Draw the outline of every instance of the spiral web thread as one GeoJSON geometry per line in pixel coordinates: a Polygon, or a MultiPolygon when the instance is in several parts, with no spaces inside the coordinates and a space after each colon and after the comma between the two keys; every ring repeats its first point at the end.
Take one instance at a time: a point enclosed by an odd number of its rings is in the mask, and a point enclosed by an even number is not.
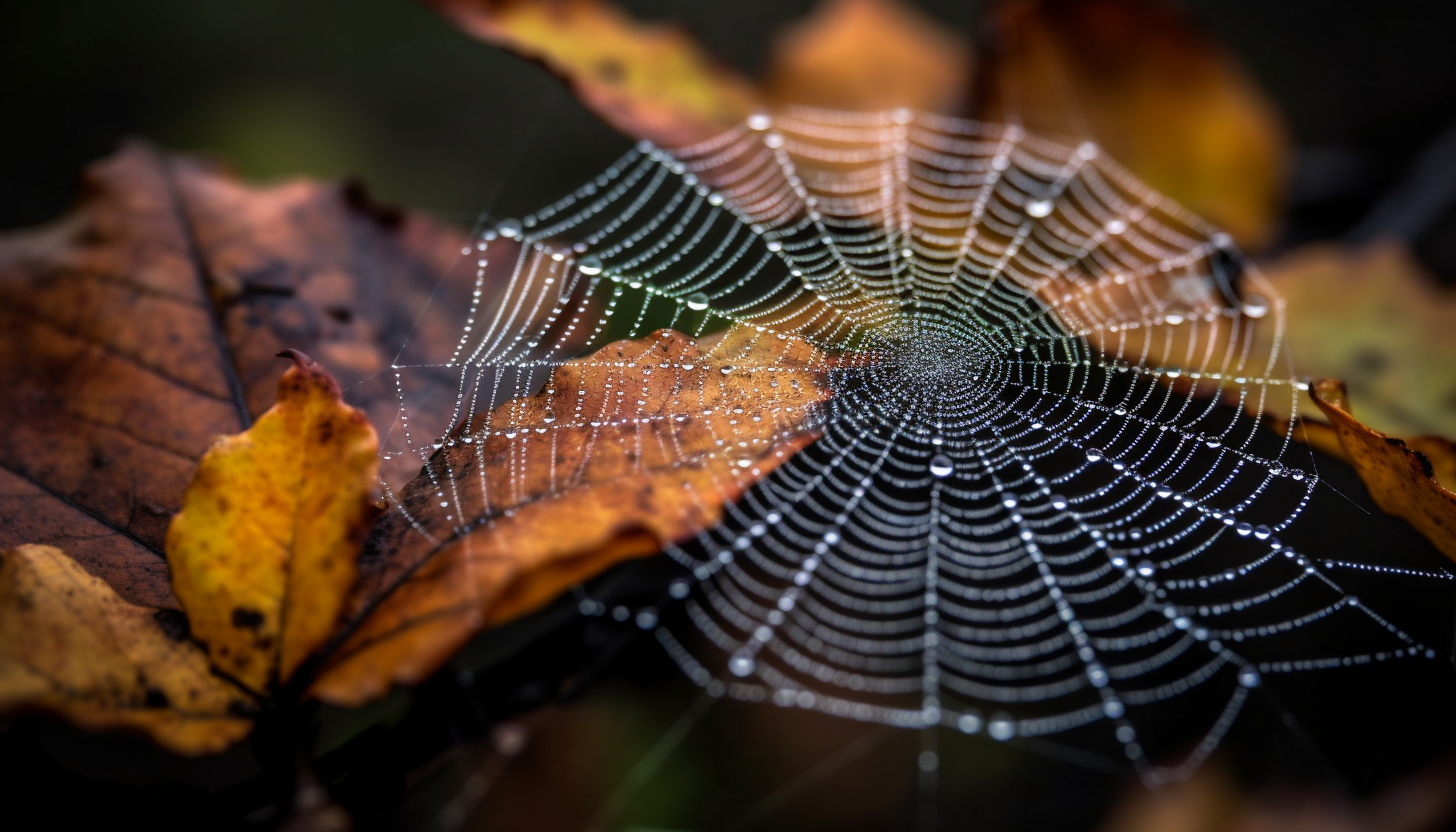
{"type": "MultiPolygon", "coordinates": [[[[736,452],[743,442],[732,420],[711,421],[715,441],[707,451],[675,445],[677,414],[646,411],[630,394],[652,371],[675,373],[685,417],[703,386],[721,383],[689,366],[592,356],[603,344],[669,327],[693,336],[728,331],[707,354],[765,381],[784,366],[716,351],[779,343],[778,356],[807,343],[833,397],[806,410],[775,411],[773,440],[815,431],[821,437],[727,507],[724,523],[667,549],[695,578],[672,585],[692,627],[655,629],[671,657],[707,692],[910,727],[941,727],[1003,739],[1099,729],[1149,783],[1186,776],[1214,749],[1253,690],[1269,675],[1436,654],[1339,586],[1346,569],[1449,581],[1448,573],[1325,559],[1279,542],[1313,495],[1319,478],[1281,460],[1289,445],[1257,430],[1259,414],[1276,399],[1293,411],[1299,389],[1280,352],[1284,305],[1223,235],[1139,183],[1089,144],[1058,143],[1007,127],[902,111],[868,114],[797,110],[750,121],[705,143],[667,151],[643,143],[581,189],[531,216],[486,230],[466,253],[479,260],[479,281],[456,352],[443,366],[460,379],[447,428],[488,413],[470,437],[444,430],[425,442],[401,380],[401,419],[385,453],[418,460],[443,484],[441,445],[504,437],[515,445],[489,465],[527,466],[526,445],[584,425],[630,425],[681,466],[736,452]],[[1157,766],[1139,734],[1139,719],[1201,685],[1222,691],[1205,733],[1173,768],[1157,766]],[[510,403],[542,390],[551,369],[571,360],[609,368],[619,392],[610,410],[582,413],[582,392],[550,388],[545,418],[510,403]],[[498,298],[484,297],[487,259],[513,258],[512,281],[498,298]],[[1320,627],[1339,627],[1338,651],[1310,655],[1297,639],[1320,627]]],[[[411,517],[422,534],[443,540],[489,512],[440,489],[452,529],[411,517]]],[[[589,447],[592,455],[625,453],[606,441],[589,447]]],[[[399,364],[396,377],[442,366],[399,364]]],[[[555,489],[572,486],[571,472],[555,472],[555,489]]]]}

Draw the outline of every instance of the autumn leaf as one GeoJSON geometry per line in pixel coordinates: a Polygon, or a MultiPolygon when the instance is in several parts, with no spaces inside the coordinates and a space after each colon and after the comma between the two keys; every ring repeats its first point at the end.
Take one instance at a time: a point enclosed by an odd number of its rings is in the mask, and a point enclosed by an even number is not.
{"type": "Polygon", "coordinates": [[[166,538],[174,588],[189,616],[193,635],[206,645],[213,664],[254,691],[274,690],[333,635],[356,575],[355,558],[377,511],[372,493],[377,475],[378,438],[363,413],[344,404],[337,384],[318,364],[296,352],[288,353],[296,363],[279,382],[277,403],[246,432],[219,440],[204,456],[166,538]]]}
{"type": "Polygon", "coordinates": [[[830,0],[820,4],[809,18],[779,33],[774,40],[772,57],[763,84],[765,97],[775,108],[798,105],[848,110],[882,110],[903,107],[946,113],[957,113],[970,85],[972,59],[970,45],[910,5],[886,0],[830,0]]]}
{"type": "Polygon", "coordinates": [[[155,610],[129,602],[62,551],[51,546],[25,545],[0,552],[0,713],[29,708],[53,711],[90,728],[124,728],[143,732],[177,753],[194,754],[218,752],[249,733],[253,701],[240,689],[210,672],[205,654],[155,610]]]}
{"type": "Polygon", "coordinates": [[[1234,59],[1196,29],[1180,10],[1148,0],[1034,0],[997,3],[988,16],[973,111],[982,120],[1022,122],[1031,130],[1094,138],[1108,153],[1152,188],[1220,227],[1248,250],[1269,244],[1281,211],[1288,152],[1286,131],[1273,106],[1234,59]]]}
{"type": "Polygon", "coordinates": [[[749,83],[702,52],[687,34],[669,25],[641,25],[610,4],[593,0],[423,0],[427,4],[470,35],[537,61],[567,82],[585,105],[623,132],[671,147],[706,139],[742,121],[758,104],[757,95],[749,83]]]}
{"type": "MultiPolygon", "coordinates": [[[[0,412],[0,549],[33,542],[59,546],[134,604],[176,608],[163,553],[166,530],[199,459],[218,435],[238,433],[272,403],[282,365],[273,355],[292,346],[324,360],[375,424],[390,424],[398,410],[394,381],[381,375],[403,342],[448,351],[458,334],[452,314],[426,303],[433,292],[467,294],[474,284],[473,270],[450,270],[464,236],[417,215],[378,208],[357,188],[297,181],[261,189],[243,185],[212,166],[134,143],[86,172],[76,212],[49,227],[0,236],[0,382],[7,394],[0,412]]],[[[453,379],[422,374],[407,393],[428,397],[432,388],[450,392],[453,379]]]]}
{"type": "Polygon", "coordinates": [[[1456,292],[1442,288],[1402,244],[1387,241],[1361,249],[1331,242],[1297,249],[1263,266],[1263,272],[1272,287],[1284,300],[1288,314],[1282,337],[1299,375],[1342,379],[1359,405],[1362,423],[1387,434],[1405,437],[1425,435],[1456,437],[1456,298],[1456,292]]]}
{"type": "MultiPolygon", "coordinates": [[[[1376,504],[1385,512],[1403,518],[1429,539],[1447,556],[1456,561],[1456,493],[1446,489],[1436,480],[1434,468],[1427,457],[1397,438],[1387,436],[1360,423],[1352,415],[1347,393],[1342,381],[1325,379],[1317,381],[1311,386],[1311,396],[1329,422],[1351,463],[1360,475],[1376,504]]],[[[1450,466],[1451,450],[1448,442],[1445,448],[1445,464],[1450,466]]]]}
{"type": "MultiPolygon", "coordinates": [[[[351,391],[381,424],[397,416],[397,393],[377,372],[405,340],[427,357],[452,346],[458,334],[447,312],[433,307],[415,323],[413,316],[436,285],[474,287],[473,269],[452,273],[443,264],[457,257],[461,241],[425,220],[377,209],[355,193],[299,182],[261,190],[244,187],[209,167],[135,146],[90,173],[87,196],[78,212],[55,228],[15,235],[0,245],[0,289],[7,326],[0,336],[20,359],[2,367],[19,405],[0,416],[0,463],[6,480],[3,544],[48,543],[72,549],[78,563],[136,605],[187,610],[216,667],[261,695],[274,694],[310,652],[332,641],[350,575],[341,546],[329,559],[336,569],[293,572],[279,560],[294,532],[289,519],[327,495],[278,487],[269,495],[243,483],[278,480],[255,470],[264,457],[307,459],[316,448],[295,428],[299,416],[261,417],[254,430],[224,442],[246,461],[195,464],[216,434],[235,434],[269,403],[259,390],[276,376],[260,354],[294,338],[340,361],[351,391]],[[195,469],[199,476],[164,557],[162,524],[179,505],[195,469]]],[[[716,520],[721,504],[685,514],[679,500],[631,496],[652,476],[632,471],[616,488],[599,481],[590,492],[551,495],[551,505],[570,504],[582,523],[581,533],[506,564],[498,585],[463,587],[485,606],[478,621],[432,645],[413,635],[419,654],[379,675],[419,680],[479,625],[521,613],[623,557],[646,555],[716,520]]],[[[366,614],[407,616],[420,605],[414,580],[398,602],[380,594],[423,560],[391,514],[374,537],[399,536],[400,552],[376,545],[363,590],[345,610],[353,647],[380,628],[366,614]]],[[[488,520],[502,539],[552,538],[560,518],[543,506],[488,520]]],[[[730,500],[808,438],[795,435],[751,471],[736,471],[722,497],[730,500]]],[[[453,399],[453,377],[442,377],[435,392],[429,375],[405,391],[420,401],[453,399]]],[[[341,694],[336,674],[333,696],[359,702],[378,692],[341,694]]],[[[483,529],[451,551],[479,550],[483,529]]],[[[354,453],[352,488],[358,488],[364,456],[354,453]]],[[[447,571],[469,561],[446,556],[433,568],[447,571]]],[[[322,563],[323,552],[314,548],[297,562],[322,563]]],[[[294,476],[294,483],[326,485],[327,478],[294,476]]],[[[423,480],[406,490],[406,499],[430,489],[423,480]]],[[[706,464],[696,476],[711,480],[722,472],[706,464]]],[[[805,377],[804,396],[823,393],[805,377]]],[[[344,523],[352,540],[361,533],[357,524],[344,523]]]]}
{"type": "Polygon", "coordinates": [[[367,547],[354,616],[360,622],[312,690],[330,703],[352,705],[383,694],[391,684],[414,684],[426,678],[475,632],[537,608],[566,588],[624,559],[656,554],[665,543],[682,540],[719,522],[724,506],[817,436],[804,422],[826,393],[823,356],[805,343],[781,341],[738,326],[706,350],[680,333],[665,329],[641,339],[610,344],[593,355],[558,366],[542,393],[509,402],[458,430],[399,497],[399,509],[382,519],[367,547]],[[581,391],[579,407],[558,417],[549,408],[555,389],[581,391]],[[613,396],[611,381],[641,383],[639,405],[613,396]],[[419,534],[414,523],[457,531],[438,541],[419,534]],[[731,434],[739,447],[727,450],[716,440],[731,434]],[[621,453],[589,453],[592,446],[624,449],[621,453]],[[476,514],[454,517],[464,507],[481,507],[476,514]]]}
{"type": "Polygon", "coordinates": [[[167,536],[168,563],[186,619],[127,602],[58,548],[26,545],[10,550],[4,565],[7,591],[0,599],[0,618],[7,621],[0,637],[0,709],[29,706],[58,711],[86,725],[137,727],[175,751],[197,754],[217,751],[248,732],[251,705],[277,693],[304,661],[333,636],[354,578],[360,544],[377,511],[373,497],[379,440],[361,412],[343,403],[337,383],[316,363],[293,352],[294,366],[279,380],[278,402],[246,432],[219,440],[203,457],[167,536]]]}
{"type": "Polygon", "coordinates": [[[605,0],[424,0],[433,8],[470,35],[539,62],[563,78],[586,106],[627,135],[670,147],[699,141],[741,122],[755,107],[822,106],[853,110],[913,107],[949,114],[966,111],[977,120],[1020,123],[1035,131],[1094,139],[1154,189],[1225,229],[1247,249],[1269,244],[1281,211],[1288,152],[1287,130],[1270,102],[1235,59],[1200,31],[1180,11],[1149,0],[1057,0],[994,3],[983,16],[983,52],[973,57],[970,46],[911,7],[895,0],[827,0],[810,18],[780,35],[762,83],[757,85],[720,66],[680,30],[637,23],[605,0]]]}

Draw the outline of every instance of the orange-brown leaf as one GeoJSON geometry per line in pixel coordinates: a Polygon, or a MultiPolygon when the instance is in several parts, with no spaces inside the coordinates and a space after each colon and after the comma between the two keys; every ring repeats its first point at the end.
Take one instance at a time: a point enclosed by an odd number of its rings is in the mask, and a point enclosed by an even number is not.
{"type": "Polygon", "coordinates": [[[986,41],[979,68],[974,116],[989,120],[1017,120],[1034,130],[1093,137],[1149,186],[1231,233],[1245,248],[1255,249],[1269,242],[1280,214],[1288,152],[1286,131],[1275,110],[1244,70],[1171,5],[1138,0],[1016,0],[1000,3],[989,16],[986,41]]]}
{"type": "Polygon", "coordinates": [[[895,0],[827,0],[805,21],[780,33],[774,44],[773,57],[764,81],[765,95],[775,106],[802,105],[849,110],[868,110],[906,107],[951,114],[961,109],[971,78],[971,56],[969,44],[951,33],[949,29],[906,3],[895,0]]]}
{"type": "Polygon", "coordinates": [[[579,99],[606,121],[628,135],[671,146],[702,140],[742,121],[756,105],[756,93],[747,82],[703,53],[691,37],[672,26],[640,24],[612,5],[598,0],[423,0],[466,33],[539,62],[569,83],[579,99]]]}
{"type": "Polygon", "coordinates": [[[49,546],[25,545],[0,552],[0,711],[31,708],[56,712],[86,727],[131,729],[142,732],[179,754],[202,754],[220,751],[246,735],[253,723],[245,714],[251,702],[238,688],[210,673],[206,654],[179,632],[168,632],[158,620],[158,611],[128,602],[61,550],[49,546]]]}
{"type": "Polygon", "coordinates": [[[1456,494],[1442,487],[1435,478],[1433,466],[1424,455],[1413,450],[1403,441],[1367,427],[1352,417],[1344,384],[1340,381],[1325,379],[1313,383],[1310,392],[1315,402],[1329,421],[1346,453],[1378,506],[1385,512],[1403,518],[1428,538],[1447,556],[1456,561],[1456,494]]]}
{"type": "Polygon", "coordinates": [[[505,403],[455,434],[476,440],[443,448],[399,498],[402,510],[382,519],[368,547],[379,555],[366,562],[358,605],[362,622],[314,689],[318,697],[340,704],[358,703],[382,694],[390,684],[422,681],[480,628],[530,611],[574,584],[624,559],[651,554],[719,522],[724,506],[814,438],[804,421],[827,394],[821,377],[825,360],[811,347],[739,327],[708,350],[675,331],[663,330],[642,339],[612,343],[591,356],[560,366],[542,393],[505,403]],[[551,394],[555,389],[580,393],[579,409],[556,415],[551,394]],[[430,540],[416,531],[411,520],[452,533],[430,540]],[[633,388],[631,401],[613,394],[625,382],[633,388]]]}
{"type": "MultiPolygon", "coordinates": [[[[33,542],[60,546],[132,603],[176,608],[163,552],[166,529],[200,458],[218,435],[236,433],[272,404],[283,365],[274,354],[295,347],[326,361],[359,406],[384,425],[398,412],[393,380],[381,373],[406,340],[425,355],[448,354],[460,332],[446,304],[430,307],[416,328],[415,319],[437,286],[448,297],[469,296],[474,270],[447,271],[464,244],[464,236],[420,216],[373,206],[358,188],[298,181],[262,188],[246,186],[211,165],[133,143],[87,170],[76,212],[50,227],[0,235],[0,389],[0,549],[33,542]]],[[[453,399],[453,378],[445,376],[438,384],[453,399]]],[[[433,385],[431,376],[417,375],[410,383],[433,385]]],[[[419,399],[429,390],[409,389],[419,399]]]]}
{"type": "Polygon", "coordinates": [[[193,634],[205,645],[215,665],[257,692],[275,689],[333,635],[355,577],[357,554],[376,512],[372,498],[377,476],[377,435],[362,412],[344,403],[337,383],[317,364],[294,352],[295,365],[279,380],[277,404],[243,433],[221,439],[205,454],[166,539],[174,589],[189,616],[193,634]]]}

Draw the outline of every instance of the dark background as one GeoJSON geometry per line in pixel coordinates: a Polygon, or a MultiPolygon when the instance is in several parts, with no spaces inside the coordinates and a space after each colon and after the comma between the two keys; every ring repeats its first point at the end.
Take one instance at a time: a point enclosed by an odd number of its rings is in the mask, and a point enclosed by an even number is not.
{"type": "MultiPolygon", "coordinates": [[[[244,2],[57,0],[2,4],[0,26],[0,228],[30,225],[54,217],[68,206],[80,166],[111,151],[123,136],[143,135],[171,149],[207,153],[230,161],[245,178],[358,175],[381,198],[467,224],[481,210],[507,214],[573,187],[627,145],[595,121],[547,73],[511,55],[480,45],[408,0],[251,0],[244,2]]],[[[1285,243],[1348,234],[1412,177],[1444,195],[1456,189],[1456,133],[1439,140],[1456,122],[1456,3],[1408,0],[1343,4],[1317,0],[1200,0],[1183,4],[1244,62],[1286,116],[1298,149],[1285,243]],[[1421,154],[1434,148],[1436,158],[1420,169],[1421,154]]],[[[680,19],[714,54],[752,74],[763,68],[773,31],[811,9],[809,0],[735,0],[731,2],[628,1],[622,4],[645,19],[680,19]]],[[[1445,282],[1456,273],[1456,227],[1449,204],[1397,222],[1445,282]]],[[[948,26],[972,36],[979,3],[925,0],[921,5],[948,26]]]]}
{"type": "MultiPolygon", "coordinates": [[[[80,169],[130,135],[227,160],[247,179],[357,176],[381,198],[467,225],[483,210],[506,216],[535,207],[592,175],[630,144],[597,122],[543,70],[478,43],[407,0],[136,0],[3,3],[0,21],[0,230],[45,222],[67,209],[80,169]]],[[[592,809],[687,707],[693,694],[651,645],[625,648],[621,671],[569,706],[525,715],[535,754],[504,767],[498,723],[560,698],[553,684],[604,654],[617,635],[582,633],[566,604],[478,643],[432,683],[357,715],[325,714],[317,736],[318,775],[366,828],[439,828],[443,810],[469,793],[470,779],[492,771],[484,803],[463,802],[473,828],[550,828],[547,817],[592,809]]],[[[1456,3],[1391,0],[1346,6],[1312,0],[1203,0],[1185,5],[1244,62],[1286,117],[1297,149],[1283,247],[1312,239],[1404,235],[1440,280],[1456,283],[1456,3]]],[[[1218,763],[1249,790],[1317,788],[1335,802],[1376,794],[1440,754],[1455,729],[1449,672],[1440,687],[1418,674],[1310,678],[1281,705],[1249,709],[1218,763]],[[1283,718],[1297,711],[1322,751],[1303,753],[1283,718]]],[[[154,829],[269,825],[268,803],[245,751],[200,763],[175,760],[125,738],[87,736],[50,721],[25,721],[0,732],[0,822],[8,827],[29,810],[46,813],[46,825],[146,816],[154,829]]],[[[871,727],[773,709],[719,707],[626,814],[649,819],[679,819],[689,806],[711,815],[691,828],[721,828],[772,789],[773,765],[807,768],[874,733],[871,727]]],[[[984,744],[946,748],[946,768],[959,779],[941,795],[944,824],[988,829],[1089,828],[1133,785],[1124,779],[1085,771],[1051,753],[1029,754],[984,744]]],[[[916,736],[897,732],[785,807],[769,828],[848,827],[829,810],[856,811],[860,828],[914,827],[916,736]],[[888,807],[874,815],[865,796],[883,795],[888,807]]],[[[805,0],[625,1],[639,17],[681,19],[717,56],[753,74],[763,68],[773,32],[813,6],[805,0]]],[[[1311,533],[1338,547],[1419,549],[1424,543],[1399,521],[1373,514],[1356,537],[1319,527],[1315,508],[1311,533]]],[[[978,3],[922,2],[944,24],[972,36],[978,3]]],[[[1363,491],[1349,469],[1321,460],[1321,473],[1346,495],[1363,491]]],[[[1351,511],[1335,500],[1329,517],[1351,511]]]]}

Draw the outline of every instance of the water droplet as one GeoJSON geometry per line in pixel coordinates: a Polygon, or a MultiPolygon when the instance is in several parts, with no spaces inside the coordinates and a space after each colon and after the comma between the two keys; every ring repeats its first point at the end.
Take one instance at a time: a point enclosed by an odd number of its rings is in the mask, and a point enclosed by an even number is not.
{"type": "Polygon", "coordinates": [[[522,225],[520,221],[515,219],[507,219],[500,222],[497,227],[498,233],[503,237],[510,239],[516,239],[521,235],[522,229],[522,225]]]}
{"type": "Polygon", "coordinates": [[[1030,202],[1025,205],[1027,215],[1036,218],[1043,218],[1049,215],[1052,211],[1052,204],[1050,200],[1043,199],[1030,202]]]}
{"type": "Polygon", "coordinates": [[[741,677],[745,677],[753,673],[756,663],[752,656],[744,653],[740,653],[733,656],[730,660],[728,666],[731,673],[736,676],[741,677]]]}
{"type": "Polygon", "coordinates": [[[768,113],[759,111],[750,115],[747,120],[747,125],[751,130],[758,131],[768,130],[772,125],[772,118],[768,113]]]}
{"type": "Polygon", "coordinates": [[[690,586],[688,580],[679,579],[672,582],[669,587],[669,595],[673,598],[679,600],[686,598],[690,590],[690,586]]]}
{"type": "Polygon", "coordinates": [[[1270,528],[1266,525],[1259,525],[1253,528],[1253,533],[1256,538],[1260,540],[1266,540],[1271,536],[1272,532],[1270,528]]]}
{"type": "Polygon", "coordinates": [[[1008,716],[995,716],[990,721],[987,727],[987,733],[993,739],[999,741],[1007,741],[1015,736],[1016,730],[1014,722],[1008,716]]]}
{"type": "Polygon", "coordinates": [[[939,760],[938,755],[933,751],[927,750],[921,752],[918,759],[918,764],[921,771],[928,773],[936,771],[939,765],[939,760]]]}
{"type": "Polygon", "coordinates": [[[1257,319],[1266,316],[1270,309],[1269,301],[1263,296],[1259,294],[1250,294],[1244,300],[1242,307],[1243,314],[1248,317],[1257,319]]]}
{"type": "Polygon", "coordinates": [[[1260,685],[1261,681],[1261,677],[1258,671],[1251,667],[1246,667],[1238,673],[1238,681],[1240,685],[1246,688],[1254,688],[1260,685]]]}
{"type": "Polygon", "coordinates": [[[1136,568],[1137,573],[1141,576],[1145,578],[1153,576],[1156,570],[1156,566],[1151,561],[1141,561],[1136,568]]]}
{"type": "Polygon", "coordinates": [[[945,454],[937,454],[931,458],[929,465],[929,471],[931,475],[937,478],[944,478],[950,476],[954,470],[954,465],[951,459],[945,454]]]}
{"type": "Polygon", "coordinates": [[[963,732],[969,734],[978,733],[981,729],[983,721],[980,715],[975,713],[965,713],[958,718],[956,724],[958,729],[963,732]]]}
{"type": "Polygon", "coordinates": [[[1118,235],[1124,233],[1127,229],[1127,224],[1124,220],[1118,219],[1112,219],[1105,224],[1104,229],[1108,235],[1118,235]]]}
{"type": "Polygon", "coordinates": [[[1101,449],[1095,448],[1087,448],[1086,453],[1088,461],[1094,463],[1102,461],[1104,459],[1104,455],[1101,449]]]}
{"type": "Polygon", "coordinates": [[[707,309],[709,305],[709,299],[705,292],[696,292],[686,296],[684,300],[688,308],[697,311],[701,311],[707,309]]]}
{"type": "Polygon", "coordinates": [[[589,276],[601,273],[603,266],[602,261],[596,255],[589,255],[580,259],[577,264],[577,268],[581,273],[589,276]]]}
{"type": "Polygon", "coordinates": [[[1235,527],[1236,533],[1240,536],[1248,536],[1253,532],[1253,528],[1252,524],[1246,521],[1237,523],[1235,527]]]}

